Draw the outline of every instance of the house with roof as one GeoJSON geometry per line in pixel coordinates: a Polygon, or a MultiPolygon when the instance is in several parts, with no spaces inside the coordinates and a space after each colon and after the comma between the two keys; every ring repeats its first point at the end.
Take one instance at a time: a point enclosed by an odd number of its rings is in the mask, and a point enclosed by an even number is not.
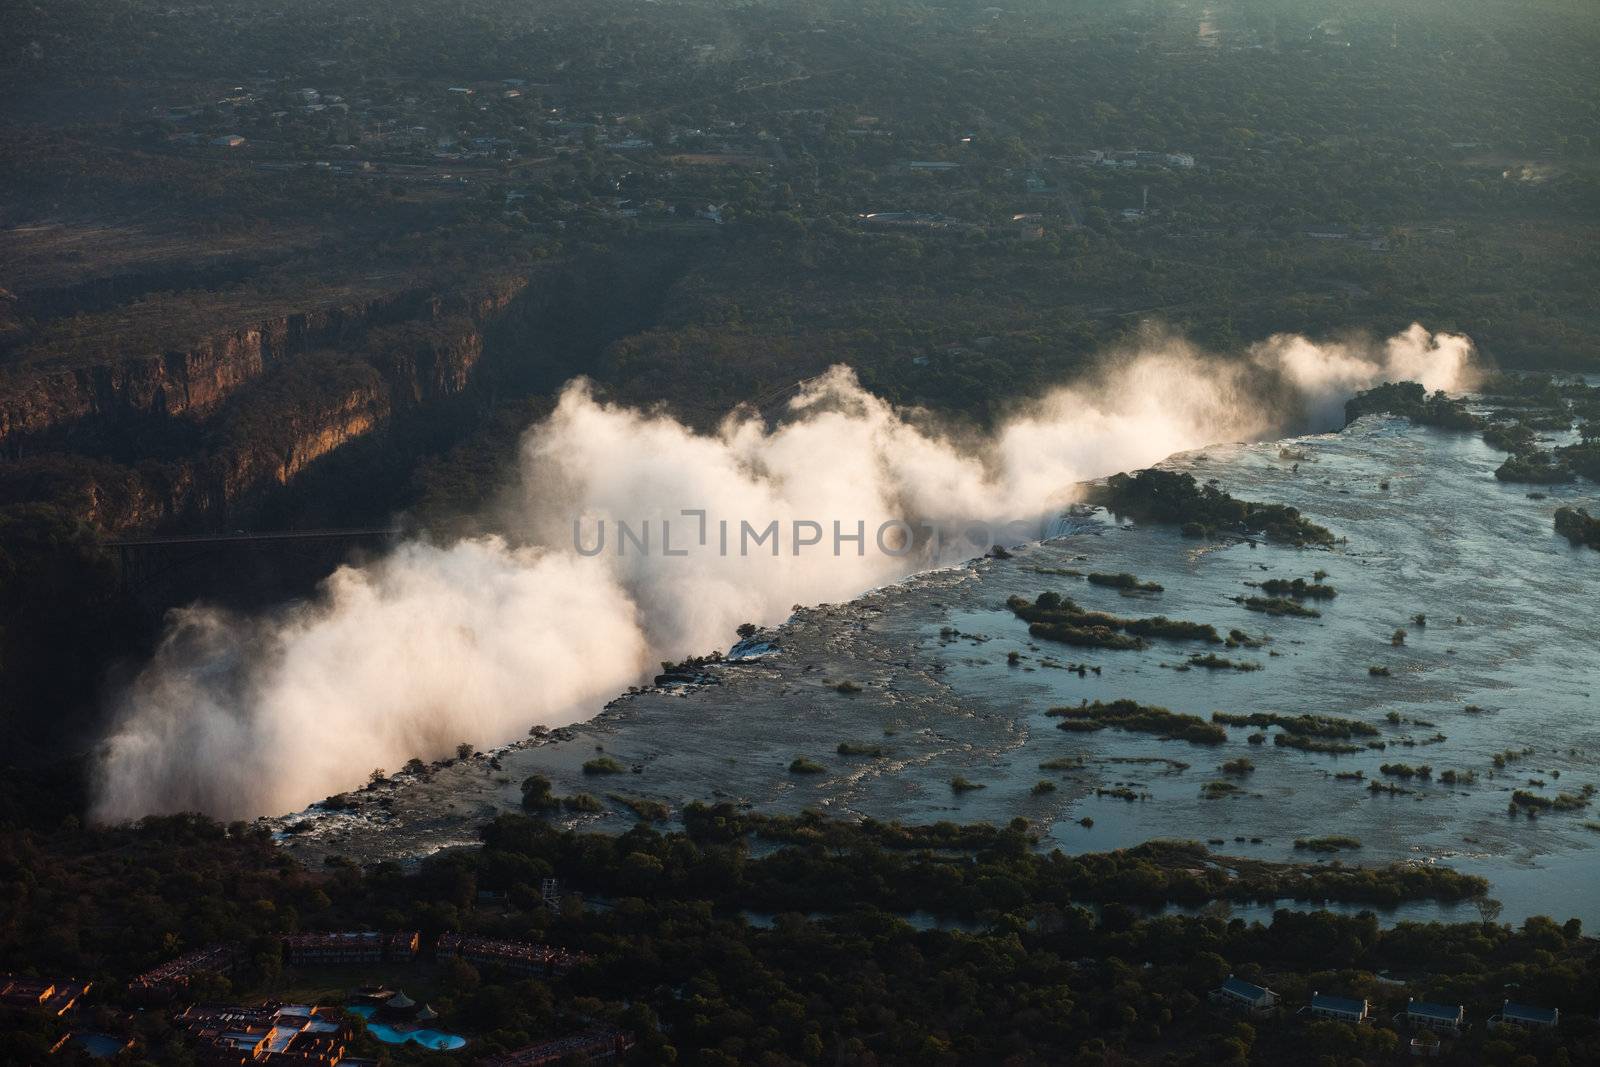
{"type": "Polygon", "coordinates": [[[1405,1010],[1395,1016],[1395,1021],[1441,1033],[1458,1033],[1466,1027],[1464,1007],[1460,1005],[1453,1006],[1410,999],[1405,1010]]]}
{"type": "Polygon", "coordinates": [[[1547,1008],[1505,1000],[1499,1013],[1489,1018],[1488,1025],[1492,1031],[1508,1026],[1530,1029],[1555,1029],[1559,1024],[1559,1009],[1547,1008]]]}
{"type": "Polygon", "coordinates": [[[1359,999],[1326,995],[1314,991],[1308,1006],[1302,1009],[1302,1013],[1315,1017],[1359,1025],[1371,1021],[1371,1004],[1365,999],[1359,999]]]}
{"type": "Polygon", "coordinates": [[[1278,994],[1268,988],[1239,979],[1230,974],[1221,986],[1211,992],[1208,999],[1213,1003],[1257,1017],[1266,1017],[1276,1013],[1281,999],[1278,994]]]}

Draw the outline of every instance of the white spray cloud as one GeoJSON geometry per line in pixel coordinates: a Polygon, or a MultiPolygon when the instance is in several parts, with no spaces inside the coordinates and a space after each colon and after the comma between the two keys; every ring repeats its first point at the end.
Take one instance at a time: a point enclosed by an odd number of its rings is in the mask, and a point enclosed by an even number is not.
{"type": "Polygon", "coordinates": [[[1317,424],[1336,423],[1343,400],[1354,392],[1385,381],[1417,381],[1428,390],[1465,391],[1477,383],[1472,341],[1462,335],[1432,334],[1419,324],[1412,324],[1407,330],[1388,339],[1378,352],[1364,344],[1314,343],[1299,335],[1276,335],[1252,349],[1252,362],[1267,373],[1280,375],[1289,386],[1304,397],[1311,420],[1317,424]]]}
{"type": "Polygon", "coordinates": [[[880,550],[876,532],[898,520],[958,527],[1042,519],[1068,500],[1076,483],[1220,441],[1258,438],[1294,428],[1325,428],[1345,395],[1380,381],[1408,378],[1451,391],[1471,385],[1471,343],[1414,327],[1382,346],[1318,345],[1299,337],[1274,336],[1241,361],[1210,358],[1172,340],[1109,359],[1088,381],[1038,397],[983,440],[958,439],[864,391],[849,368],[837,367],[801,390],[776,428],[749,412],[735,412],[712,434],[696,434],[668,416],[602,403],[582,381],[568,385],[551,417],[527,434],[508,529],[529,532],[523,547],[490,537],[439,546],[411,542],[370,566],[340,568],[311,602],[252,620],[197,606],[178,613],[159,652],[125,695],[100,763],[95,816],[107,821],[181,809],[232,817],[287,811],[358,784],[373,767],[395,768],[410,757],[437,758],[463,740],[482,747],[517,738],[533,724],[560,725],[587,718],[609,697],[650,674],[649,663],[724,646],[739,622],[776,623],[796,605],[842,600],[929,566],[975,555],[983,545],[922,542],[902,556],[880,550]],[[760,532],[778,522],[780,551],[742,541],[742,522],[760,532]],[[822,543],[796,550],[796,524],[815,523],[822,543]],[[619,521],[649,546],[618,553],[619,521]],[[602,552],[591,551],[602,527],[609,536],[602,552]]]}

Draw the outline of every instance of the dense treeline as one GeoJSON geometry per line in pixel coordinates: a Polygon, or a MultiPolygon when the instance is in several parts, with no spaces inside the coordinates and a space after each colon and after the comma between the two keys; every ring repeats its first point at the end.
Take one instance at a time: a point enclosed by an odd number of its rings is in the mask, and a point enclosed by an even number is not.
{"type": "MultiPolygon", "coordinates": [[[[362,871],[340,860],[317,872],[301,868],[258,830],[191,817],[154,818],[124,829],[21,829],[15,806],[0,842],[0,949],[12,966],[99,979],[98,1003],[115,1007],[125,978],[194,946],[232,939],[245,948],[234,975],[206,980],[193,996],[251,998],[299,987],[273,936],[302,928],[418,928],[427,939],[451,930],[553,942],[595,956],[562,980],[521,979],[457,962],[426,973],[442,1025],[470,1033],[480,1052],[530,1042],[583,1018],[610,1020],[641,1035],[636,1063],[890,1064],[1117,1063],[1119,1054],[1177,1064],[1276,1063],[1305,1036],[1304,1024],[1287,1020],[1246,1026],[1206,1005],[1205,994],[1230,972],[1272,985],[1294,1007],[1314,988],[1373,998],[1382,1021],[1373,1029],[1314,1023],[1331,1066],[1387,1053],[1401,1040],[1385,1022],[1407,993],[1463,1003],[1479,1022],[1510,994],[1572,1013],[1560,1039],[1470,1036],[1446,1062],[1513,1064],[1524,1053],[1572,1064],[1595,1052],[1596,1032],[1582,1015],[1600,989],[1594,946],[1575,924],[1533,919],[1517,930],[1490,922],[1381,928],[1374,917],[1279,911],[1266,926],[1229,918],[1224,905],[1197,916],[1151,917],[1129,904],[1280,897],[1303,888],[1331,898],[1374,901],[1452,895],[1449,872],[1429,867],[1369,869],[1212,860],[1200,845],[1154,844],[1126,852],[1074,857],[1039,852],[1026,826],[917,826],[753,815],[724,805],[688,808],[683,832],[662,833],[642,825],[618,837],[559,831],[530,816],[502,816],[484,828],[482,849],[440,853],[409,875],[387,862],[362,871]],[[556,875],[570,894],[557,913],[542,907],[538,885],[556,875]],[[1377,982],[1378,971],[1414,976],[1404,988],[1377,982]],[[955,924],[933,929],[916,916],[937,915],[955,924]]],[[[153,1063],[188,1064],[190,1055],[155,1010],[133,1023],[153,1063]]],[[[24,1056],[47,1031],[40,1023],[0,1037],[0,1058],[24,1056]]],[[[394,1063],[425,1062],[421,1051],[389,1050],[394,1063]]],[[[405,985],[414,965],[396,965],[393,981],[405,985]]]]}
{"type": "Polygon", "coordinates": [[[1091,489],[1089,499],[1116,514],[1147,521],[1179,525],[1185,536],[1206,537],[1221,535],[1264,534],[1273,540],[1301,546],[1331,545],[1334,536],[1326,529],[1302,517],[1296,508],[1278,504],[1266,504],[1236,499],[1213,483],[1201,483],[1189,473],[1152,469],[1112,475],[1104,484],[1091,489]]]}

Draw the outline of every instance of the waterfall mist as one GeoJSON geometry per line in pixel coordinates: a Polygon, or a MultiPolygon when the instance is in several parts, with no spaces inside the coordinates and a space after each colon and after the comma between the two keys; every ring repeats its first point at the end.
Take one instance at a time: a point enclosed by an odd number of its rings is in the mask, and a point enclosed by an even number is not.
{"type": "Polygon", "coordinates": [[[862,389],[851,370],[839,366],[804,387],[775,427],[745,409],[732,412],[714,433],[695,433],[667,415],[604,403],[582,380],[568,384],[551,416],[528,431],[502,518],[504,534],[439,545],[417,539],[369,564],[337,570],[310,600],[248,618],[198,604],[173,613],[159,651],[118,701],[98,762],[94,816],[107,821],[188,809],[229,819],[285,812],[360,784],[371,770],[444,755],[462,740],[480,747],[514,741],[536,723],[554,727],[587,718],[617,692],[650,676],[656,661],[728,646],[738,623],[780,623],[795,605],[842,600],[925,568],[979,554],[987,545],[967,539],[919,539],[895,555],[879,549],[873,533],[892,523],[1034,531],[1072,497],[1076,484],[1212,443],[1335,428],[1346,396],[1384,380],[1417,379],[1429,389],[1469,389],[1474,371],[1470,341],[1413,327],[1383,343],[1316,343],[1299,336],[1277,336],[1225,360],[1167,338],[1105,357],[1087,379],[1026,402],[988,435],[956,434],[922,413],[900,411],[862,389]],[[740,523],[762,530],[777,521],[780,545],[741,553],[740,523]],[[618,554],[618,522],[651,536],[618,554]],[[834,553],[834,523],[865,536],[834,553]],[[801,549],[791,532],[818,527],[822,542],[801,549]],[[614,535],[601,551],[586,556],[602,527],[614,535]],[[721,551],[719,523],[735,530],[728,552],[721,551]]]}

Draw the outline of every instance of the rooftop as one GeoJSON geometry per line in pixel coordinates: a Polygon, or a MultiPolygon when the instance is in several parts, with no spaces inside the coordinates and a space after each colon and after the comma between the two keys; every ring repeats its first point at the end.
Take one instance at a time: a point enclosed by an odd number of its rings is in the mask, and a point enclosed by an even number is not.
{"type": "Polygon", "coordinates": [[[1548,1024],[1553,1024],[1558,1020],[1559,1010],[1531,1005],[1512,1002],[1508,1000],[1504,1003],[1501,1014],[1506,1019],[1517,1019],[1548,1024]]]}
{"type": "Polygon", "coordinates": [[[1366,1000],[1314,993],[1311,999],[1311,1007],[1315,1009],[1358,1015],[1365,1012],[1367,1005],[1366,1000]]]}
{"type": "Polygon", "coordinates": [[[1267,995],[1270,991],[1264,987],[1241,980],[1230,975],[1222,984],[1221,989],[1225,992],[1252,1000],[1257,1000],[1267,995]]]}
{"type": "Polygon", "coordinates": [[[1455,1006],[1411,1000],[1406,1009],[1408,1014],[1449,1021],[1455,1021],[1462,1015],[1463,1009],[1460,1005],[1455,1006]]]}

